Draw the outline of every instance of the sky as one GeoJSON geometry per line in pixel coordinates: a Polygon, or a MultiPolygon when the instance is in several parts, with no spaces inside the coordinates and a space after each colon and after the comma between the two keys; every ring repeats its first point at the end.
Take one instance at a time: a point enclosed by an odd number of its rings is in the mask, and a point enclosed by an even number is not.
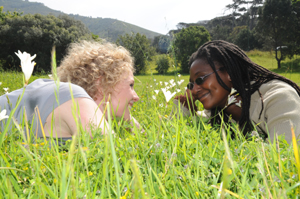
{"type": "Polygon", "coordinates": [[[52,9],[61,11],[67,14],[78,14],[78,15],[96,18],[99,17],[116,19],[122,21],[156,32],[163,34],[167,34],[169,30],[176,29],[176,25],[180,22],[189,23],[195,23],[201,20],[209,20],[221,15],[228,14],[225,9],[226,5],[231,4],[234,0],[153,0],[149,1],[137,0],[28,0],[31,2],[39,2],[52,9]]]}

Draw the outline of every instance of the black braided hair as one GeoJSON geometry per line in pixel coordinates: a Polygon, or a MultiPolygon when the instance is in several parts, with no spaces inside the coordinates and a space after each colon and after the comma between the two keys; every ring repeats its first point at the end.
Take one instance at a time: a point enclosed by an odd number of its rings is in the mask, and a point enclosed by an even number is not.
{"type": "MultiPolygon", "coordinates": [[[[235,88],[240,95],[242,99],[242,113],[241,117],[239,121],[239,125],[242,130],[244,135],[249,131],[253,130],[253,126],[250,120],[249,115],[251,96],[255,91],[259,91],[259,87],[263,84],[270,81],[275,79],[280,80],[287,83],[293,87],[297,92],[300,97],[300,87],[295,83],[290,80],[267,69],[251,61],[249,57],[236,45],[225,41],[219,40],[214,40],[216,41],[211,41],[204,44],[195,52],[191,55],[189,62],[189,67],[197,59],[206,59],[208,63],[211,67],[215,73],[218,83],[224,88],[229,91],[231,90],[222,80],[216,71],[215,63],[217,63],[224,67],[231,79],[233,87],[235,88]]],[[[216,123],[220,123],[222,119],[215,115],[222,109],[218,108],[215,108],[211,110],[211,116],[216,116],[211,122],[212,124],[216,123]]],[[[223,114],[223,118],[225,122],[228,121],[227,115],[223,114]]],[[[261,114],[264,107],[262,106],[261,114]]]]}

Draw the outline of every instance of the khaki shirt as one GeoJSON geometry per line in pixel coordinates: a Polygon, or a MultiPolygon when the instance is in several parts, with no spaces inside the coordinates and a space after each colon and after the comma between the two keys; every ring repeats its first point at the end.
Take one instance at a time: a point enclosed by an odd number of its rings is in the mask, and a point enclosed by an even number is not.
{"type": "Polygon", "coordinates": [[[272,143],[273,142],[275,133],[278,135],[285,134],[285,138],[289,144],[292,140],[291,127],[293,126],[296,137],[298,137],[300,133],[300,98],[298,94],[295,89],[288,84],[282,81],[278,80],[273,80],[262,85],[259,89],[262,95],[262,100],[257,91],[251,96],[250,110],[249,108],[250,119],[259,126],[256,130],[260,131],[260,127],[264,132],[269,132],[269,136],[272,143]],[[264,107],[260,119],[259,117],[262,107],[262,101],[264,107]]]}

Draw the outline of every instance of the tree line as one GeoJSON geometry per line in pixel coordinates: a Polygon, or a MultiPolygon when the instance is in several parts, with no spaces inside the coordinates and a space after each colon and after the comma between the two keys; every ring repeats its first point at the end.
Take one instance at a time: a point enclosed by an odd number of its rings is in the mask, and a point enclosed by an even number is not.
{"type": "MultiPolygon", "coordinates": [[[[236,44],[244,50],[247,51],[254,49],[267,50],[275,50],[275,57],[278,62],[278,68],[280,68],[280,62],[287,56],[292,56],[300,53],[300,0],[257,0],[233,0],[233,3],[226,6],[230,14],[207,21],[201,21],[192,24],[184,23],[179,23],[176,30],[172,30],[166,35],[155,37],[153,41],[149,40],[145,35],[137,33],[119,35],[116,44],[124,46],[131,52],[135,59],[135,66],[137,74],[144,73],[146,68],[146,61],[152,59],[153,55],[158,54],[168,54],[165,56],[158,56],[157,65],[157,71],[165,74],[170,66],[169,57],[172,57],[179,66],[182,73],[188,73],[189,69],[188,62],[189,56],[201,45],[210,40],[222,39],[236,44]]],[[[94,40],[101,40],[98,35],[91,33],[82,22],[68,16],[63,15],[56,17],[52,15],[28,14],[24,15],[17,12],[3,12],[3,7],[0,7],[0,70],[19,70],[19,59],[13,54],[19,50],[33,54],[37,54],[35,72],[47,72],[51,71],[50,62],[50,52],[53,46],[56,46],[58,65],[64,54],[68,45],[81,39],[94,40]]]]}
{"type": "Polygon", "coordinates": [[[179,23],[177,26],[178,30],[172,30],[168,33],[177,35],[177,33],[194,26],[202,26],[206,28],[211,36],[211,40],[225,40],[234,43],[246,51],[257,49],[262,50],[275,51],[275,56],[279,68],[281,67],[280,62],[288,56],[291,57],[296,54],[300,54],[300,0],[233,0],[232,4],[227,5],[226,8],[230,14],[207,21],[200,21],[197,23],[179,23]]]}

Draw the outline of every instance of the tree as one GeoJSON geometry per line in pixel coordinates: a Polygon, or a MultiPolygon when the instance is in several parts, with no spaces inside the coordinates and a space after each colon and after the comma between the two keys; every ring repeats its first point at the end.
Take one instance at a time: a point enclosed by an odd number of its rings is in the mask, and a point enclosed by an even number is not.
{"type": "Polygon", "coordinates": [[[179,33],[175,34],[174,49],[176,58],[181,65],[181,72],[183,73],[187,73],[189,72],[189,68],[188,64],[189,58],[201,45],[210,40],[210,35],[208,31],[202,26],[191,26],[187,28],[182,28],[179,33]]]}
{"type": "Polygon", "coordinates": [[[164,54],[168,52],[171,42],[170,36],[166,35],[161,35],[163,36],[158,36],[154,37],[154,39],[152,43],[152,45],[156,50],[156,52],[160,53],[164,53],[164,54]]]}
{"type": "Polygon", "coordinates": [[[233,0],[233,3],[231,4],[226,5],[226,8],[232,12],[230,15],[232,17],[233,25],[236,26],[242,26],[247,24],[251,30],[255,27],[255,23],[257,20],[257,14],[259,9],[262,5],[263,4],[263,0],[233,0]],[[246,20],[246,24],[245,22],[246,20]],[[249,22],[250,20],[250,24],[249,22]]]}
{"type": "Polygon", "coordinates": [[[295,28],[294,38],[294,42],[292,46],[291,44],[291,47],[295,54],[300,54],[300,0],[292,0],[292,13],[295,17],[294,23],[293,27],[295,28]]]}
{"type": "Polygon", "coordinates": [[[293,53],[288,50],[279,52],[281,46],[288,46],[294,39],[294,35],[295,31],[294,30],[295,18],[292,12],[292,7],[291,0],[266,0],[262,9],[259,14],[258,31],[266,37],[271,41],[271,46],[275,51],[275,57],[277,61],[278,68],[281,68],[281,61],[285,58],[286,54],[285,52],[293,53]]]}
{"type": "Polygon", "coordinates": [[[252,50],[256,48],[257,49],[261,48],[263,46],[259,42],[255,34],[254,30],[249,30],[248,26],[236,26],[230,34],[230,41],[235,44],[239,46],[242,49],[246,51],[252,50]]]}
{"type": "Polygon", "coordinates": [[[119,36],[116,43],[123,46],[124,47],[129,50],[134,58],[134,64],[137,75],[138,74],[144,73],[146,70],[146,60],[151,58],[154,54],[155,52],[155,48],[150,45],[151,42],[149,41],[145,35],[142,35],[138,33],[132,33],[131,35],[127,34],[123,36],[119,36]]]}
{"type": "Polygon", "coordinates": [[[0,51],[0,59],[6,60],[3,68],[7,70],[19,70],[20,60],[15,56],[14,52],[21,51],[25,51],[31,54],[37,54],[35,60],[37,64],[34,71],[39,72],[43,71],[47,72],[51,71],[51,55],[50,53],[53,46],[56,46],[57,60],[58,65],[64,55],[67,47],[71,42],[77,41],[80,39],[92,39],[90,32],[84,25],[84,24],[65,15],[57,17],[50,15],[45,16],[38,14],[32,15],[27,13],[27,15],[4,19],[3,23],[0,27],[0,42],[1,46],[0,51]]]}
{"type": "Polygon", "coordinates": [[[23,14],[21,13],[16,11],[12,12],[6,11],[8,12],[3,12],[3,8],[5,7],[1,6],[0,7],[0,24],[2,24],[5,19],[8,18],[12,18],[17,16],[21,16],[23,14]]]}

